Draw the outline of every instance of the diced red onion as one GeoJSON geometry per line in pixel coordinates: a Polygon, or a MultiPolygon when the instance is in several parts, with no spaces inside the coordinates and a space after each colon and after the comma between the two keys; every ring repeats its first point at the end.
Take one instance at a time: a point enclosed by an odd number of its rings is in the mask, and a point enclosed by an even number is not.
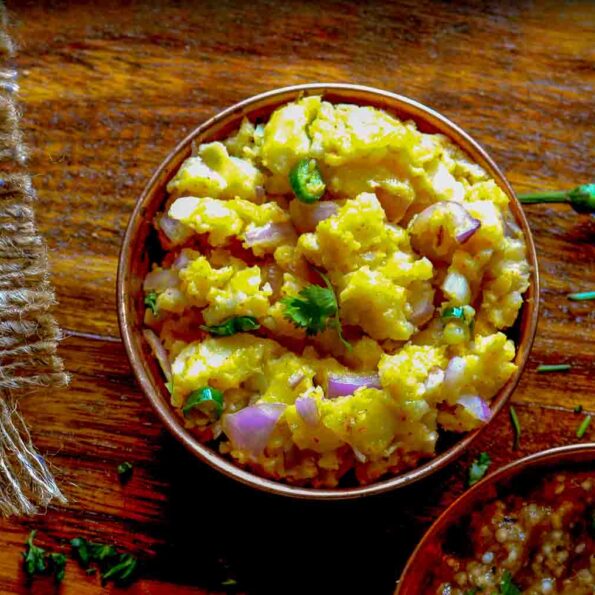
{"type": "Polygon", "coordinates": [[[442,369],[438,367],[433,367],[430,371],[426,380],[424,384],[427,391],[433,390],[443,383],[445,377],[445,373],[442,369]]]}
{"type": "Polygon", "coordinates": [[[436,212],[440,211],[444,214],[448,214],[452,217],[455,227],[454,235],[457,242],[462,244],[469,240],[473,235],[481,226],[481,222],[470,214],[460,203],[453,201],[440,201],[428,207],[419,214],[412,223],[411,230],[411,234],[417,234],[423,232],[425,227],[436,212]]]}
{"type": "Polygon", "coordinates": [[[380,380],[378,374],[366,374],[334,373],[330,372],[328,376],[328,386],[327,397],[331,398],[350,395],[354,393],[359,388],[381,388],[380,380]]]}
{"type": "Polygon", "coordinates": [[[157,335],[151,329],[144,329],[143,334],[159,364],[168,382],[170,382],[172,378],[172,369],[167,352],[157,335]]]}
{"type": "Polygon", "coordinates": [[[504,226],[505,236],[509,238],[517,238],[522,236],[522,229],[518,225],[511,214],[504,219],[504,226]]]}
{"type": "Polygon", "coordinates": [[[368,459],[367,456],[358,449],[352,445],[352,449],[355,457],[358,462],[363,463],[361,464],[366,463],[368,459]]]}
{"type": "Polygon", "coordinates": [[[186,250],[182,250],[174,262],[172,266],[177,269],[179,270],[184,268],[190,263],[190,259],[186,250]]]}
{"type": "Polygon", "coordinates": [[[245,232],[244,237],[244,244],[248,247],[260,247],[277,246],[285,242],[290,242],[294,240],[296,235],[293,226],[289,223],[268,223],[259,227],[254,227],[245,232]]]}
{"type": "Polygon", "coordinates": [[[187,226],[181,222],[170,217],[168,215],[162,214],[158,219],[158,226],[172,243],[173,244],[180,244],[184,242],[192,235],[193,231],[187,226]]]}
{"type": "Polygon", "coordinates": [[[244,408],[235,413],[224,415],[222,419],[223,430],[232,443],[233,448],[244,451],[255,458],[262,454],[268,442],[278,420],[287,406],[280,403],[262,403],[244,408]]]}
{"type": "Polygon", "coordinates": [[[471,416],[483,422],[489,421],[492,415],[491,409],[486,401],[480,397],[475,395],[464,395],[457,400],[457,403],[463,407],[471,416]]]}
{"type": "Polygon", "coordinates": [[[293,389],[305,378],[305,374],[303,372],[299,371],[294,373],[289,377],[288,381],[289,387],[293,389]]]}
{"type": "Polygon", "coordinates": [[[465,221],[464,225],[457,227],[456,240],[461,244],[463,244],[470,239],[481,226],[481,222],[477,219],[472,217],[469,214],[469,219],[465,221]]]}
{"type": "Polygon", "coordinates": [[[447,390],[452,390],[458,387],[461,383],[464,377],[466,366],[466,362],[462,357],[456,356],[451,358],[446,368],[444,378],[444,385],[447,390]]]}
{"type": "Polygon", "coordinates": [[[339,206],[335,201],[325,200],[307,205],[301,205],[299,221],[296,221],[296,226],[299,232],[302,233],[314,231],[319,223],[337,214],[339,206]]]}
{"type": "Polygon", "coordinates": [[[283,272],[278,265],[274,264],[270,264],[263,268],[265,282],[268,282],[272,290],[272,294],[271,297],[276,301],[280,296],[281,288],[283,284],[283,272]]]}
{"type": "Polygon", "coordinates": [[[445,294],[458,305],[468,304],[471,298],[471,290],[468,281],[465,276],[458,272],[454,271],[449,271],[444,280],[441,287],[445,294]]]}
{"type": "Polygon", "coordinates": [[[314,398],[306,396],[301,396],[296,399],[295,403],[297,412],[306,424],[310,426],[316,426],[320,420],[320,416],[317,404],[314,398]]]}
{"type": "Polygon", "coordinates": [[[410,322],[420,327],[431,319],[435,310],[433,303],[434,291],[426,291],[418,295],[414,295],[411,303],[412,307],[412,312],[410,316],[410,322]]]}
{"type": "Polygon", "coordinates": [[[143,284],[143,288],[146,292],[151,291],[163,292],[167,289],[174,288],[179,285],[179,279],[177,271],[170,269],[157,269],[152,271],[146,276],[143,284]]]}

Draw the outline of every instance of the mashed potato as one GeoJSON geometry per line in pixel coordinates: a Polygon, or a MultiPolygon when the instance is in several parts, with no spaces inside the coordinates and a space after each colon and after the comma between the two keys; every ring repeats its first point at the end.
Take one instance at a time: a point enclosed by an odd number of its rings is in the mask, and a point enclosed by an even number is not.
{"type": "Polygon", "coordinates": [[[173,407],[202,441],[212,442],[239,464],[271,478],[313,487],[334,487],[353,478],[363,484],[412,467],[435,454],[439,432],[469,432],[490,420],[490,401],[515,371],[515,345],[504,333],[515,323],[531,275],[522,234],[513,224],[507,196],[485,172],[444,136],[420,133],[414,125],[375,108],[329,103],[318,96],[303,98],[277,109],[263,125],[244,120],[236,133],[223,141],[200,144],[169,182],[167,208],[155,219],[164,253],[145,279],[145,327],[165,373],[173,407]]]}

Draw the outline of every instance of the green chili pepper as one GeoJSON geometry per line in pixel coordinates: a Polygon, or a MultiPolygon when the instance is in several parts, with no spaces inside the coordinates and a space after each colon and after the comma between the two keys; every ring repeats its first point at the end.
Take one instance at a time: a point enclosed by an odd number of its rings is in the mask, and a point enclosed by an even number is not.
{"type": "Polygon", "coordinates": [[[580,301],[595,300],[595,291],[588,291],[586,292],[572,293],[567,296],[569,300],[576,301],[580,301]]]}
{"type": "Polygon", "coordinates": [[[519,194],[517,196],[520,202],[527,204],[540,203],[568,203],[576,212],[583,213],[595,213],[595,183],[581,185],[571,190],[565,191],[555,191],[531,193],[519,194]]]}
{"type": "Polygon", "coordinates": [[[446,306],[441,313],[441,319],[444,325],[443,334],[443,338],[445,342],[451,345],[459,344],[469,340],[470,335],[474,333],[474,310],[468,306],[458,307],[460,306],[446,306]]]}
{"type": "Polygon", "coordinates": [[[464,322],[466,321],[465,312],[463,307],[450,306],[443,309],[441,314],[441,318],[445,321],[452,320],[459,320],[464,322]]]}
{"type": "Polygon", "coordinates": [[[186,403],[182,409],[184,416],[187,416],[188,413],[195,408],[208,412],[210,411],[214,411],[216,419],[220,417],[223,411],[223,394],[219,390],[206,386],[192,392],[188,397],[186,403]]]}
{"type": "Polygon", "coordinates": [[[326,187],[319,168],[315,159],[303,159],[292,169],[289,175],[289,181],[292,189],[296,197],[301,201],[305,203],[313,203],[319,200],[325,192],[326,187]]]}

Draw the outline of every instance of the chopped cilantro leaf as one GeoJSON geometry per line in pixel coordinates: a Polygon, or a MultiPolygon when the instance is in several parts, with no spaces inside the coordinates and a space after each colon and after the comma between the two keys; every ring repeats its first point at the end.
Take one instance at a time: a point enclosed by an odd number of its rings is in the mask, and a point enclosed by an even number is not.
{"type": "Polygon", "coordinates": [[[469,469],[468,486],[470,487],[476,483],[483,478],[492,462],[490,456],[485,452],[481,452],[478,456],[472,463],[469,469]]]}
{"type": "Polygon", "coordinates": [[[138,563],[137,558],[130,554],[119,554],[115,547],[112,545],[90,542],[78,536],[70,541],[75,556],[88,574],[96,572],[97,568],[88,566],[91,562],[95,562],[101,572],[102,584],[110,580],[122,584],[130,582],[136,570],[138,563]]]}
{"type": "Polygon", "coordinates": [[[96,543],[89,543],[88,546],[89,546],[90,556],[92,560],[101,563],[103,563],[112,559],[117,556],[117,552],[115,547],[111,545],[96,543]]]}
{"type": "Polygon", "coordinates": [[[91,560],[90,555],[88,544],[89,544],[84,538],[79,537],[73,538],[70,542],[75,556],[83,567],[87,567],[91,560]]]}
{"type": "Polygon", "coordinates": [[[92,562],[104,563],[109,560],[117,556],[117,552],[114,546],[105,544],[90,542],[80,536],[70,541],[75,556],[85,569],[92,562]]]}
{"type": "Polygon", "coordinates": [[[333,288],[327,276],[321,272],[317,271],[327,287],[322,287],[318,285],[310,285],[300,291],[298,295],[285,297],[281,301],[284,307],[284,316],[297,327],[306,329],[306,334],[310,336],[331,328],[336,330],[340,340],[347,349],[352,349],[351,344],[344,338],[337,301],[333,288]]]}
{"type": "Polygon", "coordinates": [[[228,319],[222,324],[209,326],[205,325],[201,325],[200,328],[213,335],[220,336],[230,336],[240,332],[245,332],[255,330],[261,327],[260,325],[255,317],[251,316],[239,316],[228,319]]]}
{"type": "Polygon", "coordinates": [[[123,484],[127,483],[130,479],[132,475],[133,471],[133,466],[130,462],[126,461],[121,463],[117,466],[117,470],[119,481],[123,484]]]}
{"type": "Polygon", "coordinates": [[[128,582],[132,579],[138,563],[137,558],[130,554],[122,554],[118,557],[118,561],[104,571],[101,576],[102,583],[104,583],[111,580],[119,584],[124,584],[128,582]]]}
{"type": "Polygon", "coordinates": [[[336,299],[334,293],[331,289],[322,287],[317,285],[309,285],[300,291],[298,296],[289,296],[282,299],[281,302],[284,307],[284,316],[297,327],[306,329],[307,335],[314,335],[325,330],[329,324],[329,319],[335,316],[338,310],[336,299]]]}
{"type": "Polygon", "coordinates": [[[54,578],[56,583],[61,583],[65,575],[66,557],[63,553],[49,553],[49,565],[54,574],[54,578]]]}
{"type": "Polygon", "coordinates": [[[23,554],[24,562],[24,569],[29,578],[36,575],[53,573],[56,583],[60,583],[63,579],[65,574],[66,557],[64,554],[55,552],[47,553],[44,549],[36,546],[33,542],[36,532],[35,530],[30,533],[26,542],[26,550],[23,554]]]}
{"type": "Polygon", "coordinates": [[[151,310],[153,316],[157,316],[158,314],[157,299],[158,295],[154,290],[145,295],[144,301],[144,305],[151,310]]]}
{"type": "Polygon", "coordinates": [[[517,586],[513,583],[511,574],[507,569],[503,575],[499,587],[499,595],[521,595],[521,592],[517,586]]]}
{"type": "Polygon", "coordinates": [[[37,574],[43,574],[46,570],[47,567],[46,562],[46,554],[44,549],[37,546],[33,543],[36,532],[35,530],[30,533],[26,542],[26,550],[23,554],[25,572],[31,577],[37,574]]]}

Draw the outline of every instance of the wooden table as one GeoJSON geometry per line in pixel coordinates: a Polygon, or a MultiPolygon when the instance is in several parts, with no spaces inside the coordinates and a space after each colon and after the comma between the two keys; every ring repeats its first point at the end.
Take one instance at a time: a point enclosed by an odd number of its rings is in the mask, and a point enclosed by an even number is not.
{"type": "MultiPolygon", "coordinates": [[[[49,244],[54,281],[60,302],[56,314],[67,335],[60,350],[73,379],[70,389],[36,394],[21,401],[37,447],[47,455],[70,502],[33,519],[0,521],[0,593],[26,591],[19,559],[27,532],[37,528],[39,544],[64,551],[74,535],[114,543],[144,559],[143,578],[130,589],[134,593],[223,592],[222,582],[232,577],[246,593],[390,594],[401,569],[418,538],[444,507],[463,491],[467,466],[478,451],[487,450],[498,465],[546,447],[577,442],[575,431],[582,417],[572,411],[578,403],[593,411],[594,304],[569,302],[566,293],[595,288],[594,219],[561,206],[526,208],[538,247],[542,279],[541,319],[531,360],[513,399],[524,431],[519,451],[514,452],[507,411],[503,412],[464,459],[418,487],[365,501],[319,505],[268,497],[234,484],[194,460],[165,433],[131,375],[118,332],[114,294],[118,249],[134,202],[153,169],[178,140],[207,117],[244,97],[282,85],[320,80],[364,83],[404,94],[436,108],[471,133],[493,155],[517,190],[566,188],[590,180],[593,162],[593,91],[595,16],[593,3],[517,2],[452,3],[411,0],[406,2],[208,1],[64,2],[50,9],[51,3],[9,0],[21,87],[22,125],[32,155],[30,166],[39,196],[38,222],[49,244]],[[570,362],[571,374],[539,375],[534,370],[539,362],[570,362]],[[119,485],[115,466],[124,459],[134,462],[134,475],[128,486],[119,485]]],[[[70,561],[61,593],[100,593],[100,584],[70,561]]],[[[37,592],[52,591],[50,579],[35,582],[37,592]]],[[[595,437],[593,425],[584,440],[595,437]]]]}

